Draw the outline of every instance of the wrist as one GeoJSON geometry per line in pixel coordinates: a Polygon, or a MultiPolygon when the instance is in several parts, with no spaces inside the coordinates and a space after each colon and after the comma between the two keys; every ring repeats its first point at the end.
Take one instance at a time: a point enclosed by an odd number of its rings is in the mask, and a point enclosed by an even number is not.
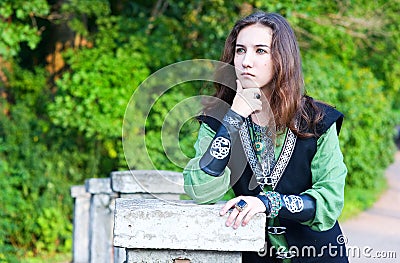
{"type": "Polygon", "coordinates": [[[237,114],[243,118],[247,118],[250,114],[250,113],[241,112],[243,111],[239,108],[236,108],[235,105],[232,105],[230,109],[237,114]]]}
{"type": "Polygon", "coordinates": [[[243,123],[245,119],[242,115],[235,111],[234,109],[230,108],[225,115],[223,119],[223,123],[226,124],[228,124],[238,129],[240,129],[240,127],[243,123]]]}
{"type": "Polygon", "coordinates": [[[261,200],[265,207],[266,208],[265,213],[268,215],[270,212],[271,208],[269,200],[263,192],[259,194],[256,197],[260,200],[261,200]]]}
{"type": "Polygon", "coordinates": [[[281,196],[278,192],[272,191],[265,192],[267,193],[262,192],[258,195],[257,196],[264,204],[266,207],[266,211],[267,217],[272,218],[273,218],[277,217],[283,205],[281,198],[281,196]]]}
{"type": "Polygon", "coordinates": [[[228,110],[224,117],[220,126],[215,135],[213,140],[210,144],[207,150],[204,154],[199,161],[199,166],[201,170],[210,175],[215,177],[222,176],[230,158],[231,153],[231,149],[239,135],[239,131],[244,121],[244,118],[231,110],[228,110]]]}

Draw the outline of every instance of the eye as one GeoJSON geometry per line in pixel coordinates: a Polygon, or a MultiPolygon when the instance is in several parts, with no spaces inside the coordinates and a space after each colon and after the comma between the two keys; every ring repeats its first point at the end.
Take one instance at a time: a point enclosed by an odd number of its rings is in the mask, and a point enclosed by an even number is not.
{"type": "Polygon", "coordinates": [[[236,48],[236,52],[237,54],[241,54],[245,53],[245,49],[241,47],[237,47],[239,48],[236,48]]]}
{"type": "Polygon", "coordinates": [[[256,53],[260,54],[264,54],[269,53],[265,50],[260,48],[256,50],[256,53]]]}

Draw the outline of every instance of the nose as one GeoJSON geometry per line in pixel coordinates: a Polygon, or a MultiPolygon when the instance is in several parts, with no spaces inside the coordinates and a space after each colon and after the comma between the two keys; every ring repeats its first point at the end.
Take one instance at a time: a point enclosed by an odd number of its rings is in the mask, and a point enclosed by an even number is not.
{"type": "Polygon", "coordinates": [[[245,54],[243,58],[242,63],[243,68],[249,68],[253,67],[253,57],[251,53],[249,52],[245,54]]]}

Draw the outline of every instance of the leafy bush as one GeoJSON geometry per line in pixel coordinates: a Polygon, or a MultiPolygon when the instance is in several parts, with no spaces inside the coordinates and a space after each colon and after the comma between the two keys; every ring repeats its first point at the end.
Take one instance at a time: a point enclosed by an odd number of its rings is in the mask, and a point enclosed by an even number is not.
{"type": "Polygon", "coordinates": [[[374,189],[378,181],[382,179],[383,171],[393,160],[393,154],[395,149],[393,139],[394,115],[391,109],[391,99],[387,97],[383,91],[383,83],[377,80],[369,69],[355,66],[347,67],[339,60],[325,54],[308,54],[304,60],[306,85],[310,94],[316,98],[335,106],[346,115],[340,138],[341,146],[348,169],[347,185],[352,187],[374,189]]]}
{"type": "Polygon", "coordinates": [[[41,31],[36,27],[28,23],[31,21],[36,24],[36,16],[46,16],[50,11],[50,7],[46,0],[36,0],[28,1],[20,0],[4,1],[4,0],[0,2],[0,14],[3,19],[0,20],[0,32],[2,32],[0,40],[0,56],[7,58],[15,57],[21,49],[20,42],[26,42],[31,49],[35,48],[41,39],[40,35],[41,31]],[[12,17],[12,23],[11,23],[10,23],[12,17]]]}
{"type": "Polygon", "coordinates": [[[35,115],[30,112],[29,108],[21,103],[13,106],[8,117],[0,113],[0,137],[2,144],[0,151],[0,157],[2,164],[0,183],[2,190],[0,194],[1,198],[0,211],[1,238],[5,248],[19,256],[24,255],[28,250],[38,253],[44,250],[52,252],[61,251],[69,251],[71,247],[70,239],[71,231],[71,204],[69,197],[68,185],[64,179],[64,173],[55,169],[56,165],[48,165],[61,160],[52,156],[54,152],[49,152],[47,146],[41,142],[41,121],[36,119],[35,115]]]}

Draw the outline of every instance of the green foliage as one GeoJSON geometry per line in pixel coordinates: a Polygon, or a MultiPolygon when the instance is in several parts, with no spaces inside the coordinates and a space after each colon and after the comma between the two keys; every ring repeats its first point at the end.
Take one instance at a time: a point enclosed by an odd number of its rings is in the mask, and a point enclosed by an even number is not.
{"type": "Polygon", "coordinates": [[[144,59],[139,53],[126,47],[121,47],[114,51],[110,48],[105,50],[101,49],[86,49],[78,52],[74,51],[70,51],[67,55],[67,61],[71,68],[70,72],[64,74],[62,78],[57,83],[59,89],[54,103],[49,106],[50,115],[55,125],[65,128],[69,128],[76,129],[82,132],[89,138],[103,139],[107,137],[113,138],[120,136],[120,131],[114,128],[122,126],[122,119],[126,106],[133,91],[144,78],[149,74],[144,64],[139,63],[144,59]]]}
{"type": "Polygon", "coordinates": [[[46,82],[47,74],[38,68],[35,72],[21,69],[15,65],[9,73],[9,84],[6,88],[11,104],[3,99],[0,104],[0,158],[1,162],[0,177],[1,196],[0,221],[1,228],[0,235],[0,256],[5,257],[8,262],[19,262],[15,256],[30,255],[45,252],[65,252],[71,250],[71,218],[72,214],[71,205],[72,201],[69,196],[69,187],[72,183],[81,182],[82,178],[80,174],[76,174],[76,164],[81,165],[86,160],[77,160],[75,156],[83,156],[75,148],[73,156],[63,145],[65,140],[54,131],[46,116],[45,102],[48,102],[51,95],[46,88],[46,82]]]}
{"type": "Polygon", "coordinates": [[[15,254],[20,256],[29,251],[34,251],[38,253],[42,251],[67,251],[71,248],[69,240],[71,233],[70,216],[66,216],[66,212],[70,214],[70,204],[68,187],[59,187],[65,185],[64,179],[57,170],[53,170],[49,163],[58,159],[51,156],[54,152],[49,152],[46,146],[40,142],[43,131],[42,121],[37,119],[28,107],[21,102],[11,107],[10,116],[0,115],[0,136],[3,146],[0,150],[0,156],[3,168],[1,172],[0,185],[3,189],[1,193],[1,218],[0,223],[2,240],[5,240],[3,245],[6,249],[12,246],[15,254]],[[48,222],[44,223],[45,218],[48,222]]]}
{"type": "Polygon", "coordinates": [[[34,0],[30,1],[18,0],[2,0],[0,3],[0,30],[1,34],[0,43],[0,55],[6,58],[15,57],[20,50],[20,44],[25,41],[31,49],[35,48],[41,39],[40,34],[42,29],[38,28],[36,18],[47,15],[50,11],[50,8],[46,0],[34,0]]]}
{"type": "Polygon", "coordinates": [[[382,175],[383,170],[393,161],[394,146],[393,139],[394,116],[390,106],[390,100],[383,91],[382,82],[375,79],[371,71],[366,68],[360,68],[355,65],[349,68],[344,65],[341,61],[330,56],[321,54],[305,57],[305,80],[309,93],[316,98],[320,98],[328,103],[333,105],[345,114],[345,120],[340,137],[342,149],[348,169],[347,185],[357,188],[375,189],[378,180],[382,175]],[[373,162],[370,160],[378,160],[373,162]]]}
{"type": "Polygon", "coordinates": [[[157,169],[181,171],[189,160],[188,158],[194,156],[194,150],[193,145],[197,137],[197,133],[199,126],[198,122],[191,118],[201,109],[201,105],[192,101],[184,101],[190,97],[193,83],[178,85],[171,89],[157,100],[153,106],[146,122],[146,145],[148,152],[154,166],[145,168],[150,169],[157,169]]]}
{"type": "Polygon", "coordinates": [[[132,36],[126,38],[120,37],[120,30],[124,21],[115,18],[108,20],[99,20],[99,31],[96,40],[98,47],[79,50],[71,50],[65,53],[65,57],[70,68],[57,83],[58,89],[54,102],[48,106],[48,110],[52,123],[60,128],[81,136],[86,145],[86,149],[90,148],[102,156],[103,169],[113,170],[124,165],[124,158],[121,141],[121,128],[126,107],[132,94],[141,81],[149,74],[146,64],[148,57],[147,53],[139,38],[132,36]]]}
{"type": "Polygon", "coordinates": [[[238,11],[240,12],[242,4],[246,1],[236,1],[228,4],[224,1],[177,1],[174,10],[182,14],[176,14],[181,24],[181,30],[189,33],[182,34],[180,40],[181,46],[187,50],[191,50],[191,52],[187,52],[190,58],[198,58],[219,59],[221,54],[228,31],[234,24],[238,17],[238,11]],[[185,7],[184,12],[180,11],[185,7]]]}
{"type": "Polygon", "coordinates": [[[38,238],[38,242],[35,244],[36,248],[39,252],[48,251],[60,251],[62,252],[69,251],[72,247],[70,236],[72,232],[72,226],[69,221],[64,215],[64,211],[60,211],[57,207],[44,207],[41,215],[37,218],[36,223],[38,227],[35,230],[34,234],[36,234],[38,238]],[[62,249],[59,248],[60,242],[64,248],[62,249]]]}
{"type": "Polygon", "coordinates": [[[95,3],[93,1],[89,1],[69,0],[61,6],[61,11],[64,16],[72,17],[72,19],[68,21],[68,24],[72,30],[85,36],[89,36],[89,31],[87,27],[84,22],[86,19],[81,18],[94,18],[94,19],[102,17],[108,17],[111,13],[109,1],[105,0],[96,0],[95,3]]]}

